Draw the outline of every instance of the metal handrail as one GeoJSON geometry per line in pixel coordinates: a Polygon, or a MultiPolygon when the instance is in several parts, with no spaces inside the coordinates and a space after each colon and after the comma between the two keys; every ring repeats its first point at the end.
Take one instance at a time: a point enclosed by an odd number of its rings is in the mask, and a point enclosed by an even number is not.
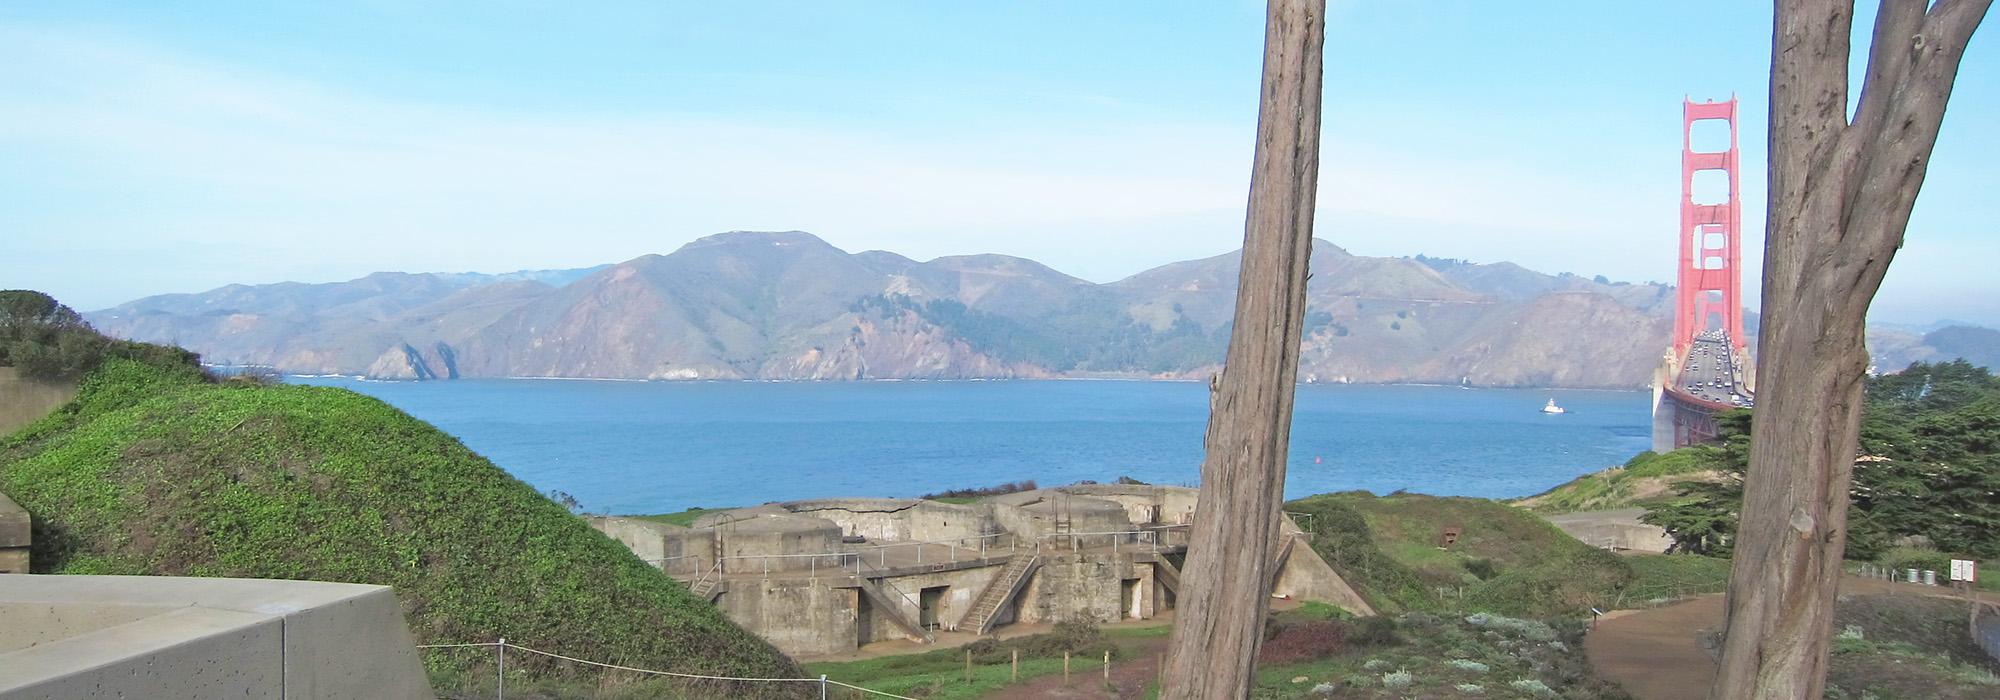
{"type": "MultiPolygon", "coordinates": [[[[671,576],[674,573],[668,568],[667,563],[679,560],[693,559],[698,561],[701,555],[694,554],[654,559],[642,559],[642,561],[655,566],[671,576]]],[[[688,573],[693,574],[694,570],[688,573]]]]}
{"type": "Polygon", "coordinates": [[[978,560],[984,561],[990,558],[990,551],[997,551],[997,547],[988,548],[987,541],[1004,537],[1009,538],[1007,552],[1010,556],[1018,551],[1019,537],[1012,532],[973,537],[957,538],[949,540],[937,540],[882,543],[869,543],[863,546],[864,551],[854,553],[865,556],[869,551],[877,554],[877,567],[886,567],[886,557],[890,549],[909,547],[916,547],[916,563],[920,565],[924,564],[924,546],[942,546],[947,548],[947,562],[958,563],[958,549],[972,549],[961,545],[969,541],[978,543],[978,560]]]}
{"type": "MultiPolygon", "coordinates": [[[[768,577],[771,572],[770,559],[793,559],[804,558],[808,559],[808,575],[812,578],[817,578],[817,562],[820,558],[833,557],[834,563],[829,569],[836,571],[843,570],[845,566],[843,559],[852,557],[855,564],[854,574],[858,575],[861,562],[858,554],[847,552],[832,552],[828,553],[745,555],[730,555],[717,558],[718,568],[726,561],[761,560],[763,567],[760,573],[768,577]]],[[[747,572],[725,572],[729,573],[749,573],[747,572]]],[[[781,567],[780,572],[787,571],[781,567]]]]}
{"type": "Polygon", "coordinates": [[[1123,531],[1084,532],[1051,533],[1043,535],[1037,543],[1039,549],[1041,541],[1062,539],[1066,538],[1070,540],[1072,548],[1076,547],[1078,538],[1093,537],[1114,537],[1111,541],[1114,555],[1119,553],[1119,536],[1130,536],[1136,540],[1141,540],[1151,545],[1156,553],[1160,549],[1158,530],[1125,530],[1123,531]]]}
{"type": "Polygon", "coordinates": [[[689,584],[690,591],[700,587],[702,583],[708,580],[712,575],[719,580],[721,574],[722,562],[719,558],[710,568],[694,581],[689,584]]]}

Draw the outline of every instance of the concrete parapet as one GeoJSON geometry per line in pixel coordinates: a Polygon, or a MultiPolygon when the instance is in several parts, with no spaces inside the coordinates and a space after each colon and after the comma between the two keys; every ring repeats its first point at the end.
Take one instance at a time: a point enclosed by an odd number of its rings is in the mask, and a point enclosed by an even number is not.
{"type": "Polygon", "coordinates": [[[40,419],[74,399],[78,389],[74,382],[40,380],[21,377],[15,367],[0,367],[0,436],[6,435],[40,419]]]}
{"type": "Polygon", "coordinates": [[[715,563],[715,548],[713,532],[706,530],[696,530],[632,517],[588,517],[589,525],[622,544],[639,557],[673,576],[694,576],[708,570],[715,563]]]}
{"type": "Polygon", "coordinates": [[[433,697],[392,589],[380,586],[299,581],[126,576],[50,576],[0,575],[0,628],[8,631],[0,648],[0,698],[200,698],[233,697],[304,699],[433,697]]]}
{"type": "Polygon", "coordinates": [[[30,572],[30,553],[32,541],[32,519],[29,513],[9,499],[4,493],[0,493],[0,574],[25,574],[30,572]]]}
{"type": "Polygon", "coordinates": [[[779,504],[791,513],[827,519],[840,526],[844,535],[862,537],[872,541],[943,541],[975,538],[999,532],[999,527],[993,520],[988,506],[964,505],[917,499],[824,499],[779,504]]]}
{"type": "Polygon", "coordinates": [[[1576,539],[1590,545],[1602,548],[1657,553],[1664,553],[1674,542],[1663,528],[1644,523],[1639,520],[1646,510],[1639,508],[1573,513],[1549,516],[1549,522],[1576,539]]]}
{"type": "Polygon", "coordinates": [[[721,551],[723,572],[810,570],[838,567],[838,551],[842,536],[839,526],[829,520],[782,512],[778,514],[764,514],[757,517],[732,521],[721,527],[721,551]]]}

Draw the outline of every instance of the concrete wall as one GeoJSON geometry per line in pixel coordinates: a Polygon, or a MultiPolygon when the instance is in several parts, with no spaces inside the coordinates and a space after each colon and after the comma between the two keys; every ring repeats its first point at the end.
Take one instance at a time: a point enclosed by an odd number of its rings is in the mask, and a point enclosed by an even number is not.
{"type": "Polygon", "coordinates": [[[433,697],[395,597],[387,587],[319,582],[165,577],[0,575],[0,630],[8,631],[9,645],[0,647],[0,699],[53,698],[285,698],[289,700],[433,697]]]}
{"type": "MultiPolygon", "coordinates": [[[[922,589],[943,586],[947,588],[939,606],[938,619],[942,625],[955,629],[982,593],[1005,568],[1005,561],[990,566],[970,568],[951,571],[892,577],[883,580],[895,587],[889,594],[904,603],[904,612],[912,620],[919,619],[918,601],[922,589]],[[894,592],[899,591],[908,596],[907,601],[894,592]]],[[[902,634],[900,630],[884,619],[877,619],[877,636],[902,634]]]]}
{"type": "MultiPolygon", "coordinates": [[[[853,651],[861,640],[904,639],[909,633],[885,614],[871,613],[861,620],[861,593],[838,577],[815,579],[773,577],[769,579],[733,580],[716,603],[732,621],[765,639],[790,656],[819,656],[853,651]]],[[[990,566],[885,578],[884,590],[902,616],[913,622],[919,620],[921,592],[924,588],[947,587],[938,610],[940,623],[952,628],[969,611],[977,598],[1005,567],[1003,563],[990,566]]]]}
{"type": "Polygon", "coordinates": [[[40,419],[74,399],[78,387],[72,382],[52,382],[21,378],[14,367],[0,367],[0,436],[11,433],[28,424],[40,419]]]}
{"type": "Polygon", "coordinates": [[[0,574],[25,574],[30,572],[30,553],[32,534],[31,515],[9,499],[4,493],[0,493],[0,574]]]}
{"type": "Polygon", "coordinates": [[[1643,508],[1574,513],[1551,516],[1547,519],[1558,528],[1580,541],[1596,547],[1658,553],[1665,552],[1672,543],[1672,539],[1663,528],[1641,522],[1638,518],[1645,513],[1643,508]]]}
{"type": "Polygon", "coordinates": [[[799,514],[826,519],[837,524],[845,535],[866,537],[869,541],[945,541],[980,537],[998,532],[998,525],[991,520],[990,508],[911,499],[829,499],[782,504],[786,509],[799,514]]]}
{"type": "MultiPolygon", "coordinates": [[[[1117,502],[1091,496],[1083,496],[1046,489],[999,497],[990,503],[995,521],[1002,527],[1024,538],[1039,539],[1055,534],[1055,524],[1059,518],[1066,518],[1070,523],[1069,531],[1074,533],[1127,531],[1135,528],[1125,507],[1117,502]]],[[[1089,544],[1109,544],[1108,539],[1089,544]]]]}
{"type": "MultiPolygon", "coordinates": [[[[732,621],[768,641],[785,654],[799,656],[827,655],[855,650],[857,642],[857,597],[862,594],[855,588],[830,588],[826,581],[794,580],[748,580],[732,582],[716,603],[732,621]]],[[[902,632],[897,629],[888,636],[875,635],[875,639],[899,638],[902,632]]]]}
{"type": "Polygon", "coordinates": [[[838,566],[839,558],[831,553],[837,550],[842,534],[837,525],[822,519],[787,514],[782,516],[770,515],[730,523],[720,528],[724,571],[740,573],[759,571],[787,571],[838,566]],[[822,557],[812,558],[797,555],[827,555],[822,557]]]}
{"type": "Polygon", "coordinates": [[[1291,549],[1281,564],[1273,589],[1273,594],[1297,600],[1307,600],[1328,603],[1358,615],[1373,615],[1376,611],[1331,566],[1310,547],[1309,541],[1301,539],[1291,549]]]}
{"type": "Polygon", "coordinates": [[[638,519],[612,516],[608,517],[589,517],[588,521],[592,527],[623,544],[637,556],[673,575],[690,576],[706,571],[715,563],[715,534],[708,530],[694,530],[669,524],[638,519]]]}
{"type": "Polygon", "coordinates": [[[1199,494],[1198,489],[1170,486],[1114,484],[1063,486],[1052,490],[1070,494],[1115,502],[1126,508],[1129,522],[1135,524],[1191,524],[1199,494]]]}
{"type": "MultiPolygon", "coordinates": [[[[1122,558],[1116,560],[1100,555],[1086,557],[1073,554],[1045,555],[1045,562],[1021,594],[1017,615],[1019,621],[1033,623],[1053,623],[1069,621],[1111,622],[1121,619],[1122,581],[1142,577],[1132,563],[1122,558]]],[[[1152,597],[1152,590],[1141,590],[1140,597],[1152,597]]],[[[1148,574],[1143,580],[1151,582],[1148,574]]]]}

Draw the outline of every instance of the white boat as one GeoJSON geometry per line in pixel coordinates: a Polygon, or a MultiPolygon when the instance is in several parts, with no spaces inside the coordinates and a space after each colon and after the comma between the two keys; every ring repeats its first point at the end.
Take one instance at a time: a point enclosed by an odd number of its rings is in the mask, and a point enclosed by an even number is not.
{"type": "Polygon", "coordinates": [[[1546,414],[1562,414],[1566,413],[1566,409],[1558,406],[1552,397],[1540,411],[1546,414]]]}

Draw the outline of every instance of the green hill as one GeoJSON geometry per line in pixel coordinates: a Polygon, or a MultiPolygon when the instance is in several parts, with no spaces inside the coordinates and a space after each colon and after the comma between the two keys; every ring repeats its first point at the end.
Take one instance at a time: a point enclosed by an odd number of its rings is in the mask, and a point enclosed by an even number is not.
{"type": "MultiPolygon", "coordinates": [[[[485,642],[501,637],[530,647],[640,667],[706,674],[801,677],[794,663],[586,524],[449,436],[375,399],[341,389],[210,381],[196,367],[113,358],[87,376],[78,399],[65,409],[0,441],[0,488],[36,516],[35,568],[41,573],[177,575],[328,580],[394,585],[419,643],[485,642]]],[[[435,652],[427,659],[435,676],[453,683],[490,670],[491,650],[475,654],[435,652]]],[[[516,669],[542,679],[575,672],[519,656],[509,659],[510,686],[516,669]]],[[[742,697],[774,690],[755,687],[691,689],[697,695],[742,697]]],[[[599,675],[576,678],[594,685],[599,675]]]]}
{"type": "Polygon", "coordinates": [[[1692,481],[1713,481],[1722,478],[1723,451],[1713,445],[1696,445],[1664,453],[1642,452],[1621,466],[1587,474],[1537,495],[1515,501],[1514,505],[1545,515],[1637,507],[1668,501],[1676,497],[1676,485],[1692,481]]]}
{"type": "Polygon", "coordinates": [[[1575,615],[1593,606],[1605,606],[1636,579],[1632,567],[1615,555],[1578,542],[1535,515],[1498,502],[1482,499],[1400,494],[1378,497],[1360,491],[1313,496],[1288,503],[1286,511],[1312,514],[1313,547],[1379,608],[1387,612],[1414,610],[1475,610],[1522,616],[1575,615]],[[1438,546],[1445,528],[1457,528],[1461,534],[1450,548],[1438,546]]]}

